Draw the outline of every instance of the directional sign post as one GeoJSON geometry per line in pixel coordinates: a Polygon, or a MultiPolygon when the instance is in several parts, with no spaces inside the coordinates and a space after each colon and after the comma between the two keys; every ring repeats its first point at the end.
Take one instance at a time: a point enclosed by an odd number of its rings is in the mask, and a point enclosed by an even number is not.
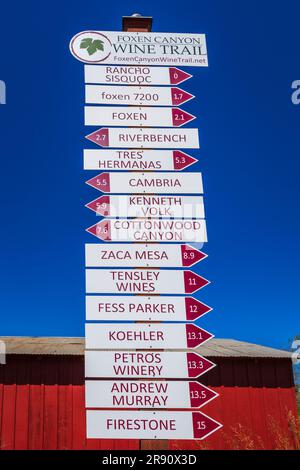
{"type": "MultiPolygon", "coordinates": [[[[205,218],[203,196],[183,196],[179,195],[173,196],[141,195],[132,195],[116,196],[112,195],[110,196],[102,196],[90,202],[86,206],[98,215],[108,217],[115,217],[160,218],[193,218],[202,219],[205,218]]],[[[100,230],[99,234],[101,239],[103,233],[100,230]]]]}
{"type": "Polygon", "coordinates": [[[222,425],[205,414],[198,411],[132,411],[113,411],[87,410],[87,438],[140,439],[203,439],[222,427],[222,425]]]}
{"type": "Polygon", "coordinates": [[[186,72],[175,67],[159,67],[137,66],[122,66],[90,65],[84,65],[85,77],[85,82],[93,84],[122,85],[177,85],[191,78],[193,76],[186,72]]]}
{"type": "Polygon", "coordinates": [[[70,40],[70,51],[75,58],[84,63],[85,93],[84,122],[85,126],[96,126],[85,138],[103,149],[84,149],[84,169],[98,172],[85,183],[103,193],[85,206],[102,218],[85,230],[103,242],[85,244],[86,294],[85,366],[85,386],[87,437],[94,439],[204,439],[222,426],[219,422],[199,411],[194,411],[219,396],[216,392],[194,380],[213,368],[216,364],[189,349],[196,349],[215,336],[192,322],[213,310],[207,305],[190,296],[211,282],[189,269],[208,256],[200,250],[207,239],[203,194],[202,173],[181,171],[198,161],[182,149],[200,149],[198,129],[184,126],[197,118],[180,107],[196,97],[178,86],[192,76],[173,65],[201,67],[208,65],[205,34],[151,33],[150,19],[142,31],[134,15],[130,19],[131,26],[124,31],[82,31],[70,40]]]}
{"type": "Polygon", "coordinates": [[[102,147],[129,148],[141,149],[154,148],[170,148],[192,148],[199,149],[199,144],[198,129],[187,129],[153,128],[149,129],[139,128],[124,128],[102,128],[97,130],[86,136],[87,139],[102,147]]]}
{"type": "Polygon", "coordinates": [[[133,107],[128,108],[112,106],[104,106],[100,107],[94,106],[85,106],[85,125],[94,126],[102,125],[115,126],[120,126],[147,127],[151,126],[160,127],[180,127],[195,119],[196,117],[178,108],[141,107],[133,107]]]}
{"type": "Polygon", "coordinates": [[[157,270],[149,269],[145,270],[103,269],[99,270],[95,269],[86,269],[86,292],[92,294],[92,293],[131,294],[171,294],[175,292],[178,294],[192,294],[205,286],[211,282],[191,271],[167,270],[157,270]]]}
{"type": "Polygon", "coordinates": [[[98,323],[96,324],[86,324],[85,336],[86,342],[86,349],[115,349],[113,350],[125,349],[192,349],[197,347],[214,337],[213,335],[193,324],[157,324],[153,323],[133,324],[106,324],[98,323]]]}
{"type": "Polygon", "coordinates": [[[160,321],[189,322],[194,321],[212,310],[209,306],[192,297],[184,297],[174,296],[170,297],[164,296],[115,296],[117,297],[106,296],[88,295],[86,298],[86,319],[89,321],[160,321]]]}
{"type": "Polygon", "coordinates": [[[90,85],[86,85],[85,90],[86,103],[89,104],[128,105],[132,106],[136,105],[143,106],[179,106],[194,98],[193,95],[177,87],[158,87],[112,86],[90,85]]]}
{"type": "Polygon", "coordinates": [[[113,173],[102,173],[85,182],[96,189],[105,193],[111,193],[140,194],[144,193],[157,194],[199,194],[203,193],[202,177],[201,173],[154,173],[153,176],[148,173],[115,172],[113,173]]]}
{"type": "Polygon", "coordinates": [[[181,219],[120,219],[105,219],[100,222],[88,228],[87,231],[103,241],[136,242],[170,242],[174,243],[187,242],[202,243],[207,241],[206,226],[205,220],[181,219]]]}
{"type": "Polygon", "coordinates": [[[85,149],[84,152],[84,170],[107,170],[130,171],[144,170],[159,171],[180,171],[195,163],[197,160],[184,152],[177,150],[117,150],[85,149]]]}
{"type": "Polygon", "coordinates": [[[139,378],[162,379],[182,379],[197,378],[215,367],[214,363],[194,352],[180,352],[174,351],[170,352],[154,351],[91,351],[87,350],[85,356],[85,374],[87,378],[98,378],[103,377],[108,378],[135,379],[139,378]]]}
{"type": "Polygon", "coordinates": [[[130,381],[119,380],[111,381],[101,380],[85,381],[85,389],[86,407],[89,408],[157,408],[179,409],[199,408],[208,403],[218,396],[216,392],[195,381],[130,381]]]}
{"type": "Polygon", "coordinates": [[[183,244],[176,244],[172,245],[168,244],[140,244],[137,246],[133,244],[85,244],[85,253],[86,267],[177,267],[191,267],[206,257],[207,255],[189,245],[183,244]]]}

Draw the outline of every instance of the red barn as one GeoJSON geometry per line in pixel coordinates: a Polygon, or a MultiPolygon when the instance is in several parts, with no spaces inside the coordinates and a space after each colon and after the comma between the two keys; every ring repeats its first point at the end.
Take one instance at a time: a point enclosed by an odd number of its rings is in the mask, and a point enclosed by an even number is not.
{"type": "Polygon", "coordinates": [[[223,424],[223,428],[203,441],[158,441],[118,440],[85,440],[84,375],[84,338],[3,337],[7,351],[6,364],[0,365],[0,449],[7,449],[137,449],[142,448],[197,449],[294,449],[299,448],[299,433],[295,392],[292,369],[291,354],[287,352],[247,343],[231,340],[214,339],[199,348],[201,354],[216,363],[218,367],[201,377],[201,382],[217,391],[221,396],[202,408],[204,412],[223,424]]]}

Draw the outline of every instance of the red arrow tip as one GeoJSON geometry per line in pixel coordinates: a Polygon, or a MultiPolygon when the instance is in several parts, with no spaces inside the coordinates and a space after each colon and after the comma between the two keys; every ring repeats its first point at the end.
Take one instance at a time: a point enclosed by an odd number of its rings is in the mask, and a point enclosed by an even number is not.
{"type": "Polygon", "coordinates": [[[173,126],[178,127],[180,127],[189,122],[195,119],[196,117],[187,112],[182,110],[179,108],[172,108],[172,120],[173,126]]]}
{"type": "Polygon", "coordinates": [[[187,324],[186,327],[187,343],[187,347],[190,348],[194,348],[204,343],[210,339],[213,338],[214,335],[213,335],[205,330],[204,330],[193,324],[187,324]]]}
{"type": "Polygon", "coordinates": [[[190,383],[189,381],[190,399],[190,403],[192,408],[198,408],[209,402],[218,396],[218,392],[217,394],[214,390],[212,390],[196,381],[191,381],[190,383]]]}
{"type": "Polygon", "coordinates": [[[189,245],[181,245],[181,249],[182,261],[183,267],[188,267],[192,266],[203,259],[207,257],[207,255],[199,250],[196,249],[189,245]]]}
{"type": "Polygon", "coordinates": [[[192,352],[188,352],[187,354],[187,358],[188,376],[191,378],[196,378],[215,367],[215,364],[209,360],[203,357],[196,353],[192,352]]]}
{"type": "Polygon", "coordinates": [[[194,98],[194,95],[191,94],[179,88],[173,87],[171,88],[172,104],[173,106],[180,105],[194,98]]]}
{"type": "Polygon", "coordinates": [[[183,82],[188,79],[192,77],[193,76],[175,67],[171,67],[170,69],[169,67],[170,84],[175,85],[183,82]]]}
{"type": "Polygon", "coordinates": [[[110,174],[108,173],[102,173],[85,182],[89,185],[100,191],[105,192],[110,192],[110,174]]]}
{"type": "Polygon", "coordinates": [[[108,128],[101,128],[86,136],[87,139],[93,142],[102,147],[108,147],[109,145],[109,132],[108,128]]]}
{"type": "Polygon", "coordinates": [[[202,413],[198,411],[192,413],[193,418],[194,438],[198,439],[202,439],[206,437],[222,427],[222,425],[213,419],[203,413],[202,413]]]}
{"type": "Polygon", "coordinates": [[[210,283],[210,281],[209,281],[195,273],[191,271],[184,271],[184,275],[185,293],[193,293],[210,283]]]}
{"type": "Polygon", "coordinates": [[[185,299],[186,313],[186,317],[188,321],[193,321],[198,318],[202,316],[208,312],[212,310],[212,308],[201,302],[197,300],[192,297],[188,297],[185,299]]]}
{"type": "Polygon", "coordinates": [[[110,197],[108,196],[102,196],[85,205],[87,207],[95,212],[99,215],[104,216],[109,216],[110,214],[110,197]]]}
{"type": "Polygon", "coordinates": [[[104,220],[101,221],[85,230],[98,238],[104,241],[108,241],[111,240],[111,232],[110,221],[104,220]]]}
{"type": "Polygon", "coordinates": [[[174,169],[177,170],[181,170],[191,165],[197,161],[198,160],[185,153],[181,151],[173,151],[173,155],[174,169]]]}

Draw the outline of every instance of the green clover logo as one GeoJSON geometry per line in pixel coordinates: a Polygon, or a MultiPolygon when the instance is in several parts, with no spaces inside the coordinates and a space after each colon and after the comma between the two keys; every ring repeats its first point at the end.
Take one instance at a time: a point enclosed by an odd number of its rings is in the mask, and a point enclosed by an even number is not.
{"type": "Polygon", "coordinates": [[[82,49],[86,49],[89,55],[90,56],[94,54],[97,50],[102,51],[104,50],[104,42],[100,40],[96,39],[94,40],[91,38],[83,38],[80,44],[80,48],[82,49]]]}

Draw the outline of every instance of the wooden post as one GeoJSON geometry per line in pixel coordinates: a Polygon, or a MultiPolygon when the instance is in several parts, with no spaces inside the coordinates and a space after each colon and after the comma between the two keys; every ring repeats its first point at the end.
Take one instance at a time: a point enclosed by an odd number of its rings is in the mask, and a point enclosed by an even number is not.
{"type": "MultiPolygon", "coordinates": [[[[131,16],[126,16],[122,18],[122,31],[139,32],[150,32],[152,29],[152,17],[144,17],[138,14],[134,14],[131,16]]],[[[161,440],[140,440],[140,450],[164,450],[168,449],[168,440],[161,440]]]]}

